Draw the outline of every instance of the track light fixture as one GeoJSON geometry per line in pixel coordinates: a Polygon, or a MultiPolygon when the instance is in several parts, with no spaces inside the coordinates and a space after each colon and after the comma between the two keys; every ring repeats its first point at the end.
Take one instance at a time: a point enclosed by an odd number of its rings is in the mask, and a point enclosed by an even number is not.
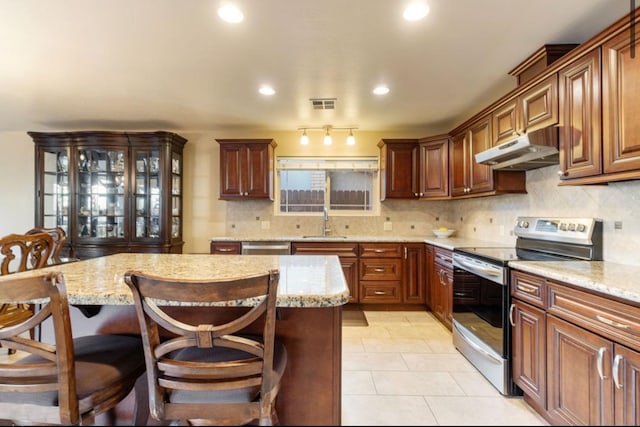
{"type": "Polygon", "coordinates": [[[309,145],[309,137],[307,134],[307,130],[320,130],[324,131],[323,142],[326,145],[331,145],[333,141],[331,133],[334,130],[348,130],[349,132],[346,138],[346,145],[355,145],[355,137],[353,133],[353,129],[358,129],[358,127],[334,127],[331,125],[325,125],[321,127],[301,127],[297,129],[302,130],[302,134],[300,140],[301,145],[309,145]]]}

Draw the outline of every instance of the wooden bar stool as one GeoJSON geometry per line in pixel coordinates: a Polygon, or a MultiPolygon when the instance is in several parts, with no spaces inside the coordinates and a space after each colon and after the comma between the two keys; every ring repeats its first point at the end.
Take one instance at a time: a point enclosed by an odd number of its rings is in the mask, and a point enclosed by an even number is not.
{"type": "MultiPolygon", "coordinates": [[[[55,243],[51,235],[46,232],[39,232],[41,233],[21,234],[16,233],[5,236],[0,239],[0,274],[2,275],[34,269],[41,268],[47,266],[50,258],[54,252],[55,243]]],[[[0,304],[0,327],[10,326],[19,323],[32,316],[34,311],[34,304],[15,303],[17,304],[0,304]]],[[[33,328],[30,332],[32,338],[36,335],[33,328]]],[[[14,352],[11,348],[8,353],[12,354],[14,352]]]]}
{"type": "MultiPolygon", "coordinates": [[[[12,326],[0,327],[0,342],[2,346],[15,350],[17,360],[0,363],[0,419],[5,419],[19,425],[31,424],[84,425],[93,423],[96,416],[112,409],[132,391],[138,379],[144,372],[144,356],[141,338],[121,335],[100,335],[84,336],[73,339],[64,278],[60,273],[47,273],[40,275],[13,279],[0,282],[0,302],[39,301],[38,307],[31,317],[12,326]],[[49,319],[53,322],[54,343],[45,343],[25,337],[24,333],[49,319]]],[[[144,409],[133,418],[136,425],[146,419],[144,409]]]]}
{"type": "MultiPolygon", "coordinates": [[[[192,425],[241,425],[258,420],[260,426],[278,424],[275,402],[287,361],[286,348],[275,338],[276,303],[279,272],[274,270],[260,275],[217,281],[174,280],[133,271],[126,272],[125,281],[132,289],[144,344],[151,415],[156,419],[192,425]],[[243,299],[255,300],[254,307],[236,307],[244,310],[234,311],[230,318],[209,323],[176,318],[175,303],[200,305],[212,303],[226,304],[243,299]],[[162,331],[168,332],[171,337],[161,340],[162,331]],[[253,325],[252,335],[248,335],[246,329],[253,325]],[[173,306],[163,305],[163,301],[174,302],[173,306]]],[[[212,317],[218,307],[212,306],[212,317]]]]}

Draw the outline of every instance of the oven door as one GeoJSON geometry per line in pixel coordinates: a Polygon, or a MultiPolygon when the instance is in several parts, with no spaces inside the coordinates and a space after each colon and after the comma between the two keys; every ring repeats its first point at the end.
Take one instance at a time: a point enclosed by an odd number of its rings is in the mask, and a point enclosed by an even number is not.
{"type": "Polygon", "coordinates": [[[512,381],[511,370],[511,343],[510,336],[511,330],[508,320],[508,313],[510,298],[507,267],[493,265],[454,253],[453,258],[454,269],[453,292],[453,340],[456,347],[502,394],[509,395],[519,394],[512,381]]]}

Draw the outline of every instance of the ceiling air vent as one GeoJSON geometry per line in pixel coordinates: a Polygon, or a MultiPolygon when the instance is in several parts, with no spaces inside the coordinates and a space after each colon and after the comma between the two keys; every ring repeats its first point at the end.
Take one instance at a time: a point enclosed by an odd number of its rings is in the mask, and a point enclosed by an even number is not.
{"type": "Polygon", "coordinates": [[[312,102],[313,109],[320,110],[330,110],[335,109],[335,103],[337,98],[310,98],[311,104],[312,102]]]}

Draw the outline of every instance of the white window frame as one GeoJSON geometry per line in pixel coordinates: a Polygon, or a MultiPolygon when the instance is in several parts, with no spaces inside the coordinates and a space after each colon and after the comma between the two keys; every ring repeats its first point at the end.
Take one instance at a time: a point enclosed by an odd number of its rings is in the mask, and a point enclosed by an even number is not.
{"type": "Polygon", "coordinates": [[[301,169],[306,170],[314,168],[321,170],[358,169],[366,169],[375,172],[372,178],[371,195],[371,211],[338,209],[334,210],[330,209],[329,196],[330,176],[327,175],[325,182],[324,195],[324,204],[328,209],[329,216],[380,216],[380,177],[379,160],[375,157],[324,157],[320,158],[296,156],[286,157],[282,156],[277,158],[275,162],[276,166],[276,172],[274,175],[274,216],[304,216],[315,217],[322,216],[324,212],[282,212],[280,209],[280,170],[287,169],[301,169]],[[282,166],[279,160],[301,160],[301,165],[290,164],[287,168],[282,166]],[[319,161],[314,165],[312,160],[319,161]],[[306,162],[303,166],[302,161],[306,162]]]}

